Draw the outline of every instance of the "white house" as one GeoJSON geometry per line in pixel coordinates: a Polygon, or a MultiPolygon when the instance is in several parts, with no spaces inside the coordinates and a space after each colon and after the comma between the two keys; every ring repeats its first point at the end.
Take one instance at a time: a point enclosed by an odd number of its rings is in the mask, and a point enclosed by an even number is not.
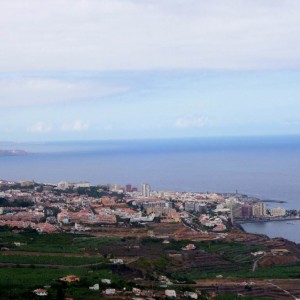
{"type": "Polygon", "coordinates": [[[92,285],[94,286],[89,287],[90,290],[93,290],[98,291],[99,289],[99,284],[98,283],[96,284],[92,285]]]}
{"type": "Polygon", "coordinates": [[[109,279],[101,279],[101,283],[106,284],[111,284],[111,280],[109,279]]]}
{"type": "Polygon", "coordinates": [[[104,292],[104,294],[109,295],[113,295],[117,292],[116,291],[115,289],[106,289],[104,292]]]}
{"type": "Polygon", "coordinates": [[[44,289],[37,289],[32,292],[38,296],[47,296],[48,294],[48,292],[44,289]]]}
{"type": "Polygon", "coordinates": [[[165,290],[165,295],[168,297],[176,298],[176,291],[174,290],[165,290]]]}

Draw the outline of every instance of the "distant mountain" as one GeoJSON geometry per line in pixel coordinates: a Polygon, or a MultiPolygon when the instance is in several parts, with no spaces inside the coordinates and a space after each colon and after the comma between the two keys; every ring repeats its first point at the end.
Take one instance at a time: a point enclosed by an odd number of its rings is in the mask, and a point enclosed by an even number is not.
{"type": "Polygon", "coordinates": [[[24,150],[1,150],[0,148],[0,156],[15,156],[26,155],[30,153],[24,150]]]}

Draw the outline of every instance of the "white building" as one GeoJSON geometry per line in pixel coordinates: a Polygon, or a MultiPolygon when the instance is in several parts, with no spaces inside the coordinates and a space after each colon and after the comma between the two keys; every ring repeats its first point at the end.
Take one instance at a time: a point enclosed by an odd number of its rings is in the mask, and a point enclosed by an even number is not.
{"type": "Polygon", "coordinates": [[[74,188],[87,188],[91,187],[91,184],[88,182],[77,182],[79,183],[75,183],[73,184],[74,188]]]}
{"type": "Polygon", "coordinates": [[[90,290],[94,290],[98,291],[99,289],[99,284],[98,283],[96,284],[92,285],[94,286],[89,287],[90,290]]]}
{"type": "Polygon", "coordinates": [[[271,211],[271,215],[275,217],[285,216],[286,212],[287,211],[283,208],[279,207],[275,208],[272,208],[271,211]]]}
{"type": "Polygon", "coordinates": [[[176,298],[176,291],[174,290],[165,290],[165,294],[167,297],[171,297],[176,298]]]}
{"type": "Polygon", "coordinates": [[[150,185],[146,183],[142,183],[142,196],[148,198],[150,197],[151,188],[150,185]]]}
{"type": "Polygon", "coordinates": [[[111,280],[109,279],[101,279],[101,283],[106,284],[111,284],[111,280]]]}
{"type": "Polygon", "coordinates": [[[252,208],[254,218],[255,217],[262,217],[266,215],[266,207],[265,203],[261,202],[254,204],[252,208]]]}
{"type": "Polygon", "coordinates": [[[38,296],[47,296],[48,294],[47,290],[43,289],[37,289],[32,292],[34,293],[38,296]]]}
{"type": "Polygon", "coordinates": [[[138,216],[134,217],[132,217],[130,218],[130,222],[152,222],[154,219],[155,218],[155,214],[153,213],[148,216],[144,217],[142,217],[141,211],[138,216]]]}
{"type": "Polygon", "coordinates": [[[184,296],[188,298],[194,299],[198,299],[198,297],[197,293],[193,292],[186,291],[185,293],[184,291],[184,296]]]}
{"type": "Polygon", "coordinates": [[[62,181],[57,184],[57,188],[61,190],[65,190],[69,188],[69,183],[65,181],[62,181]]]}
{"type": "Polygon", "coordinates": [[[116,290],[114,289],[107,289],[103,292],[107,295],[114,295],[116,292],[116,290]]]}
{"type": "Polygon", "coordinates": [[[112,184],[110,185],[109,186],[109,190],[112,192],[122,193],[123,191],[124,190],[122,185],[118,184],[112,184]]]}

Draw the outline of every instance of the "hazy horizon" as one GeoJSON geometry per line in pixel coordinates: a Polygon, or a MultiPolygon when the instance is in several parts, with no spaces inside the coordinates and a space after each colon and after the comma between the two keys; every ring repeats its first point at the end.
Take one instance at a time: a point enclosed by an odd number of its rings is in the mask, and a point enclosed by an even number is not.
{"type": "Polygon", "coordinates": [[[150,141],[156,142],[160,141],[164,142],[171,141],[177,141],[208,140],[257,140],[262,141],[263,139],[268,140],[275,140],[279,141],[281,139],[291,139],[300,137],[300,133],[298,134],[273,134],[264,135],[266,134],[246,135],[226,135],[222,136],[220,135],[200,136],[196,136],[162,137],[137,138],[127,137],[122,138],[90,139],[75,139],[67,140],[69,139],[45,140],[27,140],[21,141],[7,140],[0,140],[0,146],[10,145],[43,144],[62,144],[83,143],[120,142],[152,142],[150,141]]]}

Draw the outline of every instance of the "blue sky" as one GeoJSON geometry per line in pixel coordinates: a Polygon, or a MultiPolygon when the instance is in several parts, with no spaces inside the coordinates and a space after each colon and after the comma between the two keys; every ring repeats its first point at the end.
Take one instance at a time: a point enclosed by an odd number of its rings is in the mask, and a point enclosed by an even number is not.
{"type": "Polygon", "coordinates": [[[14,141],[91,140],[103,139],[156,138],[250,135],[273,135],[300,134],[300,1],[267,0],[263,1],[227,0],[206,1],[202,0],[152,0],[106,0],[14,1],[2,0],[0,6],[0,140],[14,141]]]}

